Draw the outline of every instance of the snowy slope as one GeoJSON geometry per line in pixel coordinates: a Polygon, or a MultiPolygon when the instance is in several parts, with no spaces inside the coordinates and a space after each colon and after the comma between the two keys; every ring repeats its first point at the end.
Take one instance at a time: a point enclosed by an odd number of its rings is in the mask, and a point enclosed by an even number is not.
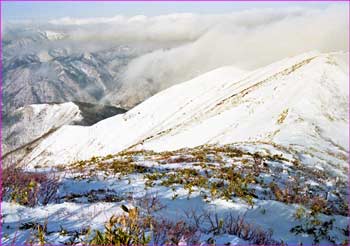
{"type": "Polygon", "coordinates": [[[56,104],[35,104],[22,107],[4,116],[3,129],[2,154],[4,155],[28,143],[33,141],[54,130],[62,126],[62,125],[70,123],[76,120],[81,120],[79,108],[76,104],[69,102],[70,103],[56,104]]]}
{"type": "MultiPolygon", "coordinates": [[[[35,226],[46,225],[45,242],[49,244],[86,243],[92,235],[85,232],[95,229],[104,230],[104,223],[113,215],[120,216],[122,212],[121,205],[139,208],[141,212],[157,221],[168,219],[176,223],[180,220],[192,225],[197,225],[198,245],[214,240],[218,244],[244,245],[254,243],[254,238],[248,238],[231,228],[236,224],[228,219],[242,217],[244,223],[249,223],[249,232],[257,228],[260,236],[267,232],[273,241],[261,244],[269,245],[273,242],[279,243],[311,245],[347,244],[348,220],[347,202],[349,198],[347,177],[349,88],[347,53],[318,54],[314,52],[283,60],[252,72],[239,71],[232,67],[221,68],[159,93],[126,113],[106,119],[89,127],[75,126],[63,126],[30,148],[22,163],[28,165],[35,175],[46,173],[59,178],[56,195],[45,205],[40,198],[34,207],[18,205],[7,188],[2,204],[3,242],[22,244],[32,238],[37,241],[35,226]],[[162,152],[144,151],[128,151],[70,164],[66,162],[136,149],[175,150],[162,152]],[[210,214],[219,216],[225,224],[220,228],[209,223],[210,214]],[[52,169],[46,166],[65,163],[52,169]],[[154,209],[147,215],[150,203],[154,209]]],[[[56,123],[54,116],[43,123],[50,124],[56,123]]],[[[146,231],[155,239],[153,226],[146,231]]],[[[41,111],[35,107],[32,111],[41,111]]]]}
{"type": "Polygon", "coordinates": [[[316,164],[321,168],[330,165],[329,160],[345,169],[348,150],[348,126],[348,68],[347,53],[335,53],[323,54],[312,52],[283,60],[251,72],[243,72],[231,67],[220,68],[189,81],[172,87],[157,94],[126,113],[102,121],[90,127],[64,126],[46,139],[25,158],[23,162],[31,164],[58,164],[113,153],[130,148],[139,149],[170,150],[186,147],[191,147],[209,143],[270,142],[292,149],[300,154],[300,158],[307,163],[316,164]]]}
{"type": "Polygon", "coordinates": [[[79,125],[83,126],[87,125],[91,125],[99,121],[115,115],[126,112],[124,109],[118,108],[112,106],[93,104],[78,102],[69,102],[67,103],[35,104],[22,107],[11,112],[3,115],[2,134],[2,156],[4,162],[12,162],[16,159],[20,159],[23,153],[31,149],[39,143],[44,138],[48,136],[64,125],[79,125]]]}

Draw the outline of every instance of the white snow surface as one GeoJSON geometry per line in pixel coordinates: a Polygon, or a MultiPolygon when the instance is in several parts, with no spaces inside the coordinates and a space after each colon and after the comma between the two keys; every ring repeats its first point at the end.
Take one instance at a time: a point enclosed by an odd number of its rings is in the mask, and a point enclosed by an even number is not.
{"type": "Polygon", "coordinates": [[[63,125],[71,123],[71,122],[81,120],[80,110],[78,106],[71,102],[58,104],[35,104],[26,106],[16,109],[13,115],[18,115],[23,118],[19,121],[19,120],[11,122],[6,125],[5,135],[3,135],[3,139],[11,141],[2,141],[2,155],[14,150],[39,138],[53,130],[55,130],[63,125]],[[12,143],[11,138],[14,132],[16,135],[16,139],[15,143],[12,143]]]}
{"type": "MultiPolygon", "coordinates": [[[[271,200],[253,200],[256,204],[252,207],[240,200],[234,202],[221,199],[216,199],[208,203],[202,199],[199,192],[195,190],[189,199],[188,191],[180,187],[173,189],[169,187],[155,186],[146,191],[143,178],[139,175],[131,175],[124,179],[120,180],[113,178],[105,180],[70,180],[65,179],[60,195],[62,196],[71,193],[83,194],[92,189],[107,187],[114,190],[119,194],[126,194],[131,191],[132,197],[129,202],[125,200],[118,202],[103,202],[85,203],[67,202],[50,204],[32,208],[9,202],[2,202],[3,220],[3,243],[8,244],[12,242],[26,242],[31,232],[18,229],[21,224],[30,222],[43,223],[49,221],[47,230],[51,233],[45,237],[50,242],[61,244],[70,236],[59,235],[60,227],[70,231],[78,231],[83,228],[89,227],[103,231],[105,222],[113,215],[117,215],[122,213],[121,205],[133,206],[131,202],[146,195],[158,196],[161,203],[167,207],[157,212],[160,217],[177,221],[182,219],[186,221],[185,211],[194,210],[200,214],[204,211],[209,211],[217,213],[222,216],[229,212],[235,216],[244,215],[245,221],[261,228],[273,231],[273,238],[278,241],[282,240],[286,243],[291,244],[302,243],[311,246],[313,238],[309,235],[296,235],[288,231],[301,222],[294,219],[294,215],[300,206],[296,204],[286,204],[271,200]],[[178,195],[178,199],[172,200],[174,192],[178,195]],[[128,179],[133,181],[129,184],[128,179]]],[[[209,237],[214,237],[218,246],[229,242],[233,245],[246,245],[250,243],[233,235],[220,234],[215,236],[203,233],[200,241],[205,242],[209,237]]],[[[348,218],[343,216],[332,216],[320,215],[320,218],[327,220],[335,218],[335,228],[345,228],[348,218]]],[[[338,232],[337,236],[341,237],[338,232]]]]}
{"type": "Polygon", "coordinates": [[[40,143],[23,161],[32,166],[36,164],[56,165],[113,153],[128,149],[174,150],[185,147],[191,147],[207,144],[219,144],[249,142],[271,142],[300,151],[308,163],[325,162],[333,157],[343,168],[347,166],[347,154],[349,150],[348,120],[349,104],[348,53],[340,52],[323,54],[316,52],[310,52],[295,57],[291,57],[251,72],[241,71],[233,67],[222,67],[186,82],[174,86],[155,95],[126,113],[102,121],[90,127],[74,126],[64,126],[40,143]]]}

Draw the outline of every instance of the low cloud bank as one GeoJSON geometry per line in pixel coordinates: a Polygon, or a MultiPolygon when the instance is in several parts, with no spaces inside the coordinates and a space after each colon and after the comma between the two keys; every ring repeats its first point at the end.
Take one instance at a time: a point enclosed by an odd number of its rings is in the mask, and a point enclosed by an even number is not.
{"type": "MultiPolygon", "coordinates": [[[[169,49],[159,49],[134,59],[128,66],[124,75],[125,85],[132,89],[132,84],[148,84],[152,83],[154,87],[161,89],[193,77],[221,66],[231,65],[244,70],[251,70],[287,57],[314,50],[325,52],[344,50],[348,51],[348,13],[346,9],[338,6],[319,10],[301,9],[289,9],[276,13],[273,9],[248,11],[224,16],[200,16],[192,15],[186,16],[181,19],[181,15],[176,17],[181,21],[172,23],[168,20],[175,17],[159,17],[150,18],[150,22],[159,27],[154,29],[151,25],[144,30],[146,36],[168,41],[181,40],[186,44],[169,49]],[[154,35],[150,35],[152,30],[154,35]]],[[[144,18],[143,23],[147,22],[148,18],[144,18]]]]}

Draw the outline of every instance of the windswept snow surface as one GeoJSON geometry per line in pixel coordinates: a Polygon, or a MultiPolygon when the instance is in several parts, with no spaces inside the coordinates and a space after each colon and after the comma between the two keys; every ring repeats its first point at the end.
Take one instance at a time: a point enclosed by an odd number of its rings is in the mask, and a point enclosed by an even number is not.
{"type": "Polygon", "coordinates": [[[222,67],[191,80],[162,91],[126,113],[102,121],[90,127],[65,126],[44,141],[22,161],[31,165],[42,164],[55,165],[103,155],[112,154],[127,149],[173,150],[185,147],[192,147],[204,144],[251,142],[272,142],[297,151],[304,163],[327,169],[331,165],[337,165],[336,171],[344,176],[347,165],[348,141],[348,100],[349,96],[348,81],[348,54],[342,52],[322,54],[314,51],[294,57],[288,58],[251,72],[240,71],[232,67],[222,67]]]}

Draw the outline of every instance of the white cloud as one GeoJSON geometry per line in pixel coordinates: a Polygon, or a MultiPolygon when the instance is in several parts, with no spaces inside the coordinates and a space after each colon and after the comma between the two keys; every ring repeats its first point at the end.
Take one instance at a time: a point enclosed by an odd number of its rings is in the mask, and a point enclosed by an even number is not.
{"type": "MultiPolygon", "coordinates": [[[[173,23],[176,28],[182,29],[182,33],[188,33],[197,25],[205,29],[202,33],[194,31],[195,35],[188,35],[197,39],[190,41],[181,46],[166,50],[157,50],[134,59],[129,65],[125,75],[126,85],[132,86],[131,83],[146,83],[151,80],[157,87],[164,88],[168,86],[188,79],[197,75],[224,65],[232,65],[242,69],[250,70],[273,62],[283,58],[314,50],[325,52],[341,50],[348,50],[348,10],[337,6],[319,10],[301,9],[287,9],[282,12],[275,13],[272,9],[247,11],[230,15],[218,16],[194,16],[188,19],[193,20],[186,26],[183,19],[181,24],[173,23]],[[200,25],[196,18],[204,20],[200,25]]],[[[154,31],[156,36],[164,35],[171,40],[166,30],[171,29],[171,23],[167,22],[170,18],[161,17],[157,20],[165,19],[165,21],[157,21],[158,29],[149,29],[154,31]]]]}

